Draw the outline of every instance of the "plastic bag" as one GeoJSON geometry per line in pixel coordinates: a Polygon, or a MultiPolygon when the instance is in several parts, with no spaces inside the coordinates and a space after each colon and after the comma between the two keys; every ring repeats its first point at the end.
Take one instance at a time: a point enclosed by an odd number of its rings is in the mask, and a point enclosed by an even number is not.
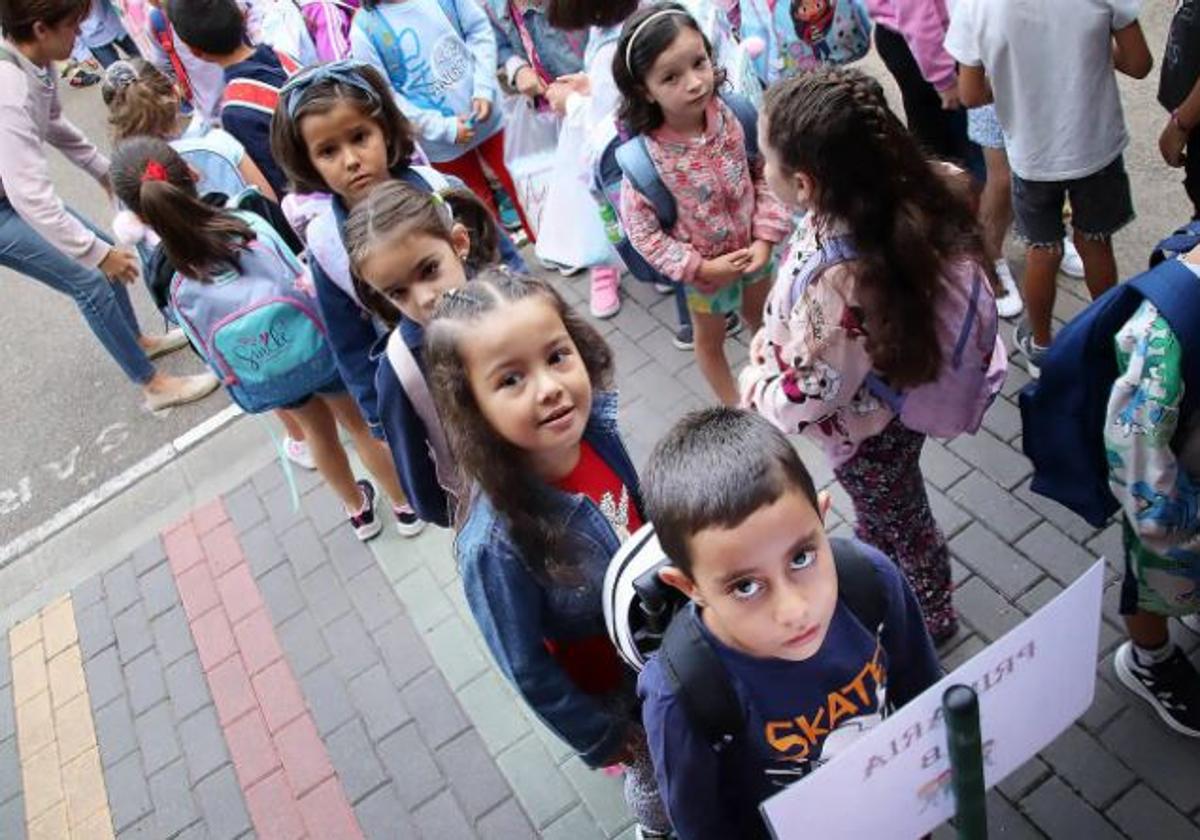
{"type": "Polygon", "coordinates": [[[505,163],[514,181],[523,210],[536,235],[540,238],[543,218],[554,170],[555,155],[559,134],[559,119],[552,114],[539,111],[524,96],[508,97],[504,105],[507,114],[504,143],[505,163]]]}

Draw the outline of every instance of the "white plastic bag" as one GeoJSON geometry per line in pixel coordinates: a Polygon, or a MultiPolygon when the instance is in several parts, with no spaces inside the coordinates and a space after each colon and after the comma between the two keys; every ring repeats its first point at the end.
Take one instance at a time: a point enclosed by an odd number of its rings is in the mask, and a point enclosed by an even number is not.
{"type": "Polygon", "coordinates": [[[559,132],[559,119],[552,114],[540,112],[523,96],[508,97],[504,105],[507,116],[505,126],[505,163],[517,189],[519,199],[526,218],[539,238],[554,168],[555,153],[559,132]]]}

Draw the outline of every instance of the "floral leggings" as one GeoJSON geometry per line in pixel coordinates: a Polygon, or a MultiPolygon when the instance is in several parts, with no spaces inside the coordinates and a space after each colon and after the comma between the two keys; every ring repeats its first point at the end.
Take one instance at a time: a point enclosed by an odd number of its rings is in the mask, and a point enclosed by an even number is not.
{"type": "Polygon", "coordinates": [[[835,469],[835,475],[851,497],[857,518],[856,534],[859,539],[874,546],[892,558],[902,569],[920,604],[930,635],[937,641],[953,635],[958,622],[951,600],[951,570],[946,542],[932,515],[919,463],[925,436],[908,429],[896,418],[881,433],[864,441],[852,458],[835,469]]]}

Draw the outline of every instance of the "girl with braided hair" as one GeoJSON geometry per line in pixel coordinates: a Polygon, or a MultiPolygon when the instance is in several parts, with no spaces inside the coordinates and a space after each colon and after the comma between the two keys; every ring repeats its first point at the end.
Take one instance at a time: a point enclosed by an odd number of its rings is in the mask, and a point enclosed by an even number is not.
{"type": "Polygon", "coordinates": [[[793,236],[765,309],[763,329],[751,344],[751,365],[742,373],[742,400],[788,433],[802,433],[822,446],[855,507],[857,536],[897,560],[916,593],[933,639],[943,641],[954,635],[958,624],[951,601],[951,574],[946,542],[932,516],[918,460],[925,436],[902,425],[896,413],[867,388],[868,374],[875,373],[899,390],[936,380],[943,358],[933,313],[948,273],[963,260],[982,260],[982,242],[965,195],[929,160],[886,103],[880,84],[856,70],[824,67],[785,81],[769,91],[759,134],[768,185],[783,202],[809,214],[806,222],[793,236]],[[823,260],[815,272],[809,258],[823,260]]]}

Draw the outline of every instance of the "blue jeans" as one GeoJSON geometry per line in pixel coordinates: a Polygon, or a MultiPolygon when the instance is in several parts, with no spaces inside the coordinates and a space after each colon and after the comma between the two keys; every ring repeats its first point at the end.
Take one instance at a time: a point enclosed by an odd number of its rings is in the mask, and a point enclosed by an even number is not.
{"type": "Polygon", "coordinates": [[[104,45],[89,48],[94,57],[105,69],[120,58],[116,48],[120,47],[125,54],[127,58],[133,58],[140,57],[140,52],[130,36],[127,34],[104,45]]]}
{"type": "MultiPolygon", "coordinates": [[[[154,376],[155,369],[138,343],[140,329],[125,285],[112,282],[98,269],[89,267],[71,258],[42,237],[13,208],[7,198],[0,198],[0,265],[26,275],[57,291],[72,297],[95,336],[131,380],[138,384],[145,384],[154,376]]],[[[74,215],[100,236],[99,231],[84,218],[74,215]]]]}

